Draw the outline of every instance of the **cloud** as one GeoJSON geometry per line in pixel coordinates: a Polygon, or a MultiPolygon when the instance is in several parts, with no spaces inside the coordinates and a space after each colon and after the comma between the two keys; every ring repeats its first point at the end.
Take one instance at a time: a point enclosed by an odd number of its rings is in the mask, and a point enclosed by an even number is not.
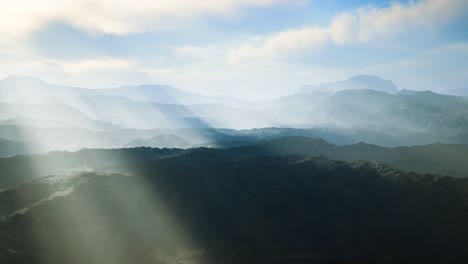
{"type": "Polygon", "coordinates": [[[458,43],[455,43],[447,45],[443,47],[440,47],[432,49],[430,51],[431,54],[442,54],[446,52],[450,52],[463,54],[468,55],[468,42],[462,42],[458,43]]]}
{"type": "Polygon", "coordinates": [[[90,59],[75,60],[71,61],[46,58],[32,54],[28,54],[26,49],[18,49],[26,53],[3,58],[0,62],[0,79],[10,75],[27,75],[40,78],[48,82],[96,88],[120,85],[129,82],[144,81],[148,80],[146,73],[141,70],[140,61],[133,59],[105,56],[101,56],[90,59]]]}
{"type": "Polygon", "coordinates": [[[83,30],[99,33],[107,33],[120,35],[165,29],[186,23],[188,19],[192,19],[204,16],[220,16],[231,15],[242,8],[251,7],[264,7],[282,4],[298,4],[305,0],[206,0],[202,1],[196,0],[141,0],[137,1],[127,0],[31,0],[27,1],[9,0],[1,0],[0,8],[3,12],[0,18],[0,36],[13,38],[23,36],[33,31],[38,30],[53,22],[65,22],[83,30]]]}
{"type": "Polygon", "coordinates": [[[64,72],[68,74],[79,75],[102,70],[114,71],[117,70],[129,70],[135,68],[136,64],[134,60],[118,58],[108,57],[97,58],[77,61],[75,62],[63,61],[48,59],[47,61],[55,64],[59,66],[64,72]]]}
{"type": "MultiPolygon", "coordinates": [[[[209,29],[200,37],[205,41],[194,40],[192,34],[180,39],[180,28],[173,28],[206,17],[221,17],[241,14],[243,8],[290,4],[288,0],[219,0],[197,1],[180,0],[138,1],[117,0],[81,1],[62,0],[22,1],[0,0],[0,8],[5,11],[0,18],[0,78],[11,74],[32,75],[49,82],[96,88],[126,84],[153,83],[168,84],[195,92],[257,98],[270,98],[294,92],[304,84],[340,80],[359,73],[375,74],[392,79],[404,88],[435,87],[466,83],[466,59],[467,49],[466,38],[457,36],[457,42],[453,42],[453,32],[444,30],[450,26],[456,26],[455,21],[465,23],[468,1],[450,0],[404,1],[408,4],[393,3],[385,8],[366,6],[330,17],[329,23],[318,26],[302,25],[282,32],[245,38],[250,31],[228,33],[226,38],[209,38],[225,28],[209,29]],[[54,52],[56,47],[67,46],[66,53],[78,52],[76,56],[49,56],[52,52],[38,52],[30,38],[20,38],[55,22],[69,25],[87,36],[86,42],[75,41],[69,34],[51,32],[57,37],[44,39],[44,48],[54,52]],[[174,29],[176,40],[170,40],[173,32],[132,36],[134,32],[174,29]],[[88,45],[96,48],[97,52],[85,56],[77,50],[88,45]],[[423,48],[412,42],[424,35],[430,43],[423,48]],[[129,36],[95,36],[88,32],[120,34],[129,36]],[[69,45],[67,41],[60,41],[65,37],[76,45],[69,45]],[[443,77],[451,72],[459,77],[443,77]],[[55,46],[49,44],[51,40],[57,41],[55,46]],[[427,48],[432,54],[423,54],[427,48]],[[423,35],[418,32],[436,33],[423,35]]],[[[203,29],[204,23],[197,28],[203,29]]]]}
{"type": "Polygon", "coordinates": [[[266,58],[303,50],[311,50],[315,48],[318,48],[326,44],[329,40],[329,35],[326,29],[313,27],[311,28],[306,28],[287,31],[274,35],[263,40],[253,39],[250,43],[244,44],[240,47],[232,51],[228,55],[228,61],[235,63],[250,59],[266,58]]]}
{"type": "Polygon", "coordinates": [[[340,45],[366,44],[378,41],[384,41],[405,32],[420,30],[437,30],[451,21],[464,15],[468,10],[468,0],[428,0],[426,1],[410,2],[409,4],[393,3],[387,8],[379,8],[368,6],[349,12],[342,13],[335,17],[327,27],[312,26],[281,32],[274,35],[253,38],[248,42],[233,50],[228,55],[228,60],[232,63],[238,63],[243,61],[291,55],[295,53],[315,51],[322,47],[330,44],[339,46],[340,45]]]}
{"type": "Polygon", "coordinates": [[[179,46],[174,48],[175,53],[182,56],[197,57],[203,57],[206,55],[207,49],[201,47],[187,45],[183,46],[179,46]]]}

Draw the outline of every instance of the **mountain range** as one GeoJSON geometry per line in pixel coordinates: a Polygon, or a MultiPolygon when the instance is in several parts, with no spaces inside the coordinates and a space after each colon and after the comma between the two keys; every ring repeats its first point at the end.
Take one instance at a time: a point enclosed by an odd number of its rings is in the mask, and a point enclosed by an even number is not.
{"type": "Polygon", "coordinates": [[[45,103],[53,101],[61,101],[82,96],[105,95],[112,95],[127,98],[136,101],[166,104],[195,104],[227,102],[243,102],[242,100],[233,98],[211,96],[207,96],[178,89],[165,85],[129,85],[112,88],[91,89],[76,87],[52,84],[47,83],[37,78],[33,77],[17,75],[12,75],[0,81],[0,101],[5,102],[11,102],[18,101],[32,103],[45,103]]]}
{"type": "Polygon", "coordinates": [[[15,141],[3,139],[0,139],[0,157],[6,157],[19,155],[24,154],[29,154],[41,151],[41,146],[30,143],[15,141]]]}
{"type": "Polygon", "coordinates": [[[344,90],[353,90],[370,89],[387,93],[394,94],[398,92],[397,86],[390,80],[384,79],[377,76],[367,75],[358,75],[348,79],[344,81],[331,82],[327,83],[323,83],[317,86],[313,85],[305,85],[299,89],[299,93],[329,92],[336,92],[344,90]]]}
{"type": "MultiPolygon", "coordinates": [[[[246,141],[244,136],[251,137],[264,133],[274,137],[277,129],[284,129],[279,136],[298,135],[320,137],[336,144],[352,144],[360,141],[386,146],[429,144],[438,142],[453,143],[468,143],[468,97],[445,95],[427,91],[398,90],[392,82],[375,76],[360,75],[341,82],[324,84],[298,93],[272,100],[251,102],[231,98],[200,95],[162,85],[144,85],[102,89],[89,89],[49,84],[31,77],[12,76],[0,81],[0,139],[31,142],[43,146],[43,150],[76,150],[83,147],[94,148],[113,148],[125,146],[133,141],[144,142],[161,134],[171,134],[182,138],[191,146],[220,146],[220,140],[224,143],[246,141]],[[176,132],[191,128],[190,137],[176,132]],[[288,127],[298,129],[290,135],[288,127]],[[228,132],[224,129],[238,130],[228,132]]],[[[155,140],[146,146],[158,146],[155,140]]]]}
{"type": "MultiPolygon", "coordinates": [[[[280,157],[294,155],[300,155],[306,157],[325,157],[333,160],[348,161],[359,161],[364,160],[384,163],[406,172],[427,173],[462,178],[468,178],[468,146],[452,144],[433,144],[420,146],[388,148],[362,143],[352,145],[338,146],[329,143],[323,140],[296,136],[298,137],[283,137],[261,142],[248,144],[244,142],[244,145],[234,142],[228,147],[220,149],[210,149],[205,147],[185,149],[189,146],[183,145],[184,149],[166,148],[161,149],[155,148],[141,147],[117,149],[85,149],[75,152],[63,152],[57,151],[39,155],[0,158],[0,168],[4,174],[0,181],[0,188],[6,188],[49,175],[66,175],[77,171],[106,172],[132,174],[132,170],[128,170],[128,163],[136,164],[181,156],[195,156],[208,154],[213,155],[213,161],[220,157],[233,161],[241,161],[257,157],[280,157]]],[[[187,143],[180,138],[163,135],[164,140],[176,140],[180,143],[187,143]]],[[[135,146],[141,146],[141,142],[136,141],[135,146]]]]}
{"type": "MultiPolygon", "coordinates": [[[[56,152],[41,156],[9,158],[8,164],[0,161],[3,176],[11,176],[14,171],[2,169],[7,164],[18,168],[47,166],[51,168],[79,166],[79,170],[57,171],[55,175],[29,179],[25,182],[11,186],[0,192],[0,259],[4,263],[154,263],[161,264],[178,263],[394,263],[457,263],[468,258],[466,247],[468,234],[467,179],[404,172],[377,162],[363,161],[346,162],[299,154],[276,156],[295,151],[312,153],[328,144],[319,140],[306,141],[302,138],[288,138],[271,141],[256,147],[252,146],[221,150],[212,149],[178,150],[139,148],[123,150],[85,150],[75,153],[56,152]],[[92,170],[96,164],[101,169],[92,170]]],[[[372,150],[376,146],[352,146],[372,150]]]]}
{"type": "Polygon", "coordinates": [[[0,82],[0,262],[16,264],[35,263],[53,264],[58,263],[122,264],[127,263],[169,264],[230,263],[317,263],[464,263],[468,258],[468,109],[468,97],[441,94],[430,91],[399,90],[393,82],[376,76],[360,75],[343,81],[303,87],[296,93],[272,100],[252,101],[193,93],[164,85],[140,85],[98,89],[90,89],[50,84],[31,77],[11,76],[0,82]]]}

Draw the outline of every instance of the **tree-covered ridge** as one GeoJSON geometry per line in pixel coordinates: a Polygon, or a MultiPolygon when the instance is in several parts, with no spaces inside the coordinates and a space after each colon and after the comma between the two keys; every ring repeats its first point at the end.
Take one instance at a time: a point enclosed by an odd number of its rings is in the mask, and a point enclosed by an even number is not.
{"type": "Polygon", "coordinates": [[[129,159],[127,163],[115,164],[115,171],[130,172],[134,175],[97,172],[79,173],[67,176],[52,176],[31,181],[0,193],[1,231],[0,241],[1,257],[7,263],[200,263],[455,263],[468,259],[466,251],[468,228],[468,183],[467,179],[404,172],[376,162],[361,161],[353,162],[335,161],[320,157],[297,155],[278,157],[259,155],[239,157],[235,152],[201,149],[182,155],[157,159],[129,159]]]}

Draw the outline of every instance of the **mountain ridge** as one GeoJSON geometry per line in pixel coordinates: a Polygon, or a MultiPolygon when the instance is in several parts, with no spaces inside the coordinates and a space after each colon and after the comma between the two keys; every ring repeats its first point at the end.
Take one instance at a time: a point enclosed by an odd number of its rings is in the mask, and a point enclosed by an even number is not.
{"type": "Polygon", "coordinates": [[[392,94],[398,93],[398,88],[392,81],[373,75],[365,75],[361,74],[348,78],[347,80],[324,83],[320,84],[316,86],[312,85],[305,85],[299,89],[299,93],[327,92],[335,92],[343,90],[364,89],[369,89],[386,92],[392,94]]]}
{"type": "Polygon", "coordinates": [[[384,263],[389,260],[401,263],[414,263],[419,260],[428,263],[456,263],[468,257],[464,247],[468,232],[466,221],[468,183],[466,179],[403,172],[375,162],[361,161],[353,162],[335,161],[318,157],[291,156],[275,157],[258,156],[240,160],[223,159],[204,149],[169,159],[150,160],[119,166],[136,167],[136,175],[88,172],[68,177],[48,177],[0,192],[0,228],[7,231],[0,233],[0,260],[10,264],[35,263],[45,258],[51,264],[67,262],[72,264],[85,263],[123,264],[132,262],[165,264],[174,263],[290,263],[384,263]],[[36,238],[30,241],[32,233],[36,238]],[[79,245],[93,245],[85,248],[79,245]]]}
{"type": "Polygon", "coordinates": [[[92,171],[109,172],[132,174],[132,170],[121,170],[130,163],[135,164],[143,164],[147,162],[155,162],[159,160],[172,159],[190,160],[196,162],[194,158],[200,156],[211,157],[211,164],[204,164],[209,167],[217,162],[232,161],[240,161],[263,157],[281,157],[295,155],[303,158],[318,157],[325,157],[332,160],[345,161],[357,161],[364,160],[382,163],[407,172],[427,173],[462,178],[468,178],[468,145],[444,144],[434,144],[422,146],[388,148],[362,143],[352,145],[338,146],[329,143],[323,140],[304,137],[285,137],[257,143],[240,146],[234,144],[230,147],[221,149],[213,149],[201,147],[189,149],[159,148],[140,147],[121,149],[84,149],[74,152],[65,152],[57,151],[44,154],[29,156],[19,156],[8,158],[0,158],[0,169],[6,174],[0,181],[0,188],[16,185],[34,178],[39,178],[48,175],[56,175],[65,172],[72,172],[84,167],[92,171]]]}

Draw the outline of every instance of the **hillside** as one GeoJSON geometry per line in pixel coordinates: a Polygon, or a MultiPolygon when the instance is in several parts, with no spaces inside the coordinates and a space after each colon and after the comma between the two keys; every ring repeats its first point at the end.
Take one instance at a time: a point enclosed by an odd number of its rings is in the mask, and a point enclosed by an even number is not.
{"type": "MultiPolygon", "coordinates": [[[[126,129],[150,130],[156,129],[199,128],[227,128],[236,130],[275,127],[311,128],[318,127],[333,129],[338,128],[352,131],[363,126],[375,134],[380,134],[379,140],[365,141],[371,143],[387,141],[395,141],[397,145],[405,145],[400,138],[416,134],[433,134],[437,140],[426,140],[426,143],[432,143],[467,132],[468,126],[468,100],[464,97],[439,94],[429,91],[404,91],[397,93],[397,87],[390,81],[374,76],[359,75],[345,81],[320,85],[308,92],[291,94],[276,99],[264,101],[244,101],[233,98],[210,96],[192,93],[164,85],[140,85],[103,89],[87,89],[49,84],[31,77],[12,76],[0,81],[0,122],[8,121],[19,125],[35,127],[69,128],[73,127],[96,131],[126,129]]],[[[406,141],[418,143],[414,137],[409,136],[406,141]]]]}
{"type": "Polygon", "coordinates": [[[41,150],[40,146],[35,144],[28,143],[3,139],[0,138],[0,157],[7,157],[19,155],[24,154],[32,154],[36,152],[40,152],[41,150]]]}
{"type": "Polygon", "coordinates": [[[66,174],[82,170],[134,174],[134,171],[128,169],[127,164],[137,164],[147,161],[183,156],[213,155],[213,162],[218,159],[241,161],[257,157],[277,157],[293,155],[299,155],[307,157],[326,157],[334,160],[351,161],[369,160],[385,163],[403,171],[445,175],[463,178],[468,177],[468,145],[434,144],[420,146],[387,148],[363,143],[341,146],[331,144],[323,140],[304,137],[284,137],[261,142],[253,142],[249,143],[234,141],[224,142],[220,141],[219,145],[220,149],[195,148],[191,149],[161,149],[144,147],[123,149],[86,149],[75,152],[52,152],[47,154],[6,158],[0,158],[0,169],[5,173],[0,180],[0,188],[16,185],[39,177],[66,174]]]}
{"type": "Polygon", "coordinates": [[[299,93],[304,93],[327,92],[336,92],[344,90],[353,89],[370,89],[387,93],[394,94],[398,92],[397,86],[391,81],[377,76],[369,75],[357,75],[343,81],[339,81],[333,82],[323,83],[316,86],[312,85],[306,85],[302,87],[299,91],[299,93]]]}
{"type": "Polygon", "coordinates": [[[123,148],[148,147],[155,148],[174,148],[185,149],[190,147],[190,143],[184,139],[178,136],[171,134],[162,134],[155,137],[148,139],[144,140],[142,139],[138,139],[134,140],[123,146],[123,148]]]}
{"type": "Polygon", "coordinates": [[[121,171],[133,171],[134,175],[85,173],[43,178],[0,192],[0,260],[5,263],[156,263],[160,264],[179,263],[419,263],[457,263],[468,258],[465,248],[468,233],[467,180],[402,172],[381,164],[369,162],[339,162],[321,158],[309,158],[302,156],[276,157],[255,157],[234,160],[213,150],[205,149],[186,155],[156,160],[145,159],[139,162],[117,163],[121,171]]]}

